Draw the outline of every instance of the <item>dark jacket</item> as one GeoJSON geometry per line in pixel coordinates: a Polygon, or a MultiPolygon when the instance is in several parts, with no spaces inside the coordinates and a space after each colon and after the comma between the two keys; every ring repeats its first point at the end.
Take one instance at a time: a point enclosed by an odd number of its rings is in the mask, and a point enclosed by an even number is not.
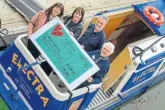
{"type": "Polygon", "coordinates": [[[101,50],[102,46],[106,41],[106,39],[105,34],[103,30],[99,32],[94,32],[95,26],[94,24],[91,24],[87,29],[83,36],[78,40],[80,44],[84,46],[84,50],[88,52],[97,50],[101,50]]]}
{"type": "Polygon", "coordinates": [[[100,69],[97,73],[92,76],[93,78],[93,79],[92,83],[97,84],[97,83],[101,83],[102,81],[102,80],[108,71],[110,66],[110,62],[108,57],[106,58],[101,57],[100,55],[101,51],[99,50],[95,50],[97,51],[88,52],[88,54],[95,62],[100,69]],[[101,59],[98,60],[98,62],[95,61],[100,57],[101,59]]]}
{"type": "Polygon", "coordinates": [[[100,52],[102,51],[99,50],[95,50],[97,51],[88,52],[88,54],[94,61],[100,69],[99,71],[92,76],[93,79],[91,83],[90,83],[87,81],[86,81],[79,86],[78,88],[85,87],[85,86],[89,86],[91,84],[98,84],[102,82],[102,80],[108,71],[110,66],[110,63],[109,58],[104,58],[100,56],[100,52]]]}
{"type": "Polygon", "coordinates": [[[76,24],[72,22],[71,18],[72,20],[71,16],[66,16],[64,17],[63,18],[64,24],[65,24],[69,31],[73,32],[73,35],[75,38],[76,39],[79,37],[82,31],[82,27],[81,22],[76,24]]]}

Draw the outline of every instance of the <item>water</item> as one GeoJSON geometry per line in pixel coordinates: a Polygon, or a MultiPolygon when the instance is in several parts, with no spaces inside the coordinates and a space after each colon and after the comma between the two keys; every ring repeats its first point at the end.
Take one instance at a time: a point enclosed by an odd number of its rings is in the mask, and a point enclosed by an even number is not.
{"type": "Polygon", "coordinates": [[[165,81],[162,82],[158,85],[152,89],[147,92],[146,93],[135,100],[131,102],[123,107],[120,108],[120,110],[165,110],[165,93],[164,95],[165,89],[165,81]]]}

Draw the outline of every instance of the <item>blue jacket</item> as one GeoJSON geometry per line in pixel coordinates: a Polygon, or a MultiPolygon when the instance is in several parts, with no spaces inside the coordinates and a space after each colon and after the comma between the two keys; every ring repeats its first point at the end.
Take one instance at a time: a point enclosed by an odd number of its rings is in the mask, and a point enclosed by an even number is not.
{"type": "Polygon", "coordinates": [[[83,36],[78,40],[80,44],[84,46],[84,50],[88,52],[97,50],[101,50],[102,46],[106,41],[106,39],[105,34],[103,30],[99,32],[94,32],[95,26],[94,24],[91,24],[87,29],[83,36]]]}
{"type": "Polygon", "coordinates": [[[76,24],[72,22],[71,18],[72,20],[71,16],[67,16],[63,17],[63,19],[64,23],[68,29],[69,31],[73,32],[73,35],[75,38],[76,39],[79,37],[82,31],[82,27],[81,22],[76,24]],[[66,24],[67,24],[68,25],[66,25],[66,24]]]}
{"type": "Polygon", "coordinates": [[[89,86],[87,85],[94,84],[98,84],[102,82],[102,80],[108,71],[110,66],[110,63],[109,58],[101,58],[100,53],[102,51],[99,50],[95,50],[97,51],[88,52],[88,55],[95,61],[100,57],[101,59],[97,62],[95,62],[97,65],[100,69],[99,71],[92,76],[93,79],[91,83],[88,83],[88,81],[86,81],[82,84],[78,87],[80,87],[89,86]]]}

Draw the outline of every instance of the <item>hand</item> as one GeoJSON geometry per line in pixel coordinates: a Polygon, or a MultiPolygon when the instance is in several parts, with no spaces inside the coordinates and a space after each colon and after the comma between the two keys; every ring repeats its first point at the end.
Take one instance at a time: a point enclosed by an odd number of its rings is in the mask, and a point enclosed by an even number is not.
{"type": "Polygon", "coordinates": [[[84,50],[84,45],[82,45],[81,46],[84,50]]]}
{"type": "Polygon", "coordinates": [[[29,38],[32,34],[31,33],[27,35],[28,37],[29,38]]]}
{"type": "Polygon", "coordinates": [[[73,32],[70,31],[70,34],[73,36],[74,35],[73,32]]]}
{"type": "Polygon", "coordinates": [[[93,78],[91,77],[90,76],[87,80],[89,83],[92,82],[93,78]]]}

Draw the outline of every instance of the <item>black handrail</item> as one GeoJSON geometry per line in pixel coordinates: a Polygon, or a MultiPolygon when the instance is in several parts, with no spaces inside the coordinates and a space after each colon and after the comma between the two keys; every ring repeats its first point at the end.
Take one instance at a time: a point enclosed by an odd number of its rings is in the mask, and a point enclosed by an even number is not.
{"type": "Polygon", "coordinates": [[[136,57],[140,57],[141,62],[142,60],[142,58],[143,54],[151,48],[161,40],[165,37],[162,37],[160,38],[147,47],[144,49],[141,48],[137,46],[133,47],[132,52],[134,55],[135,56],[131,59],[134,60],[135,60],[136,57]]]}
{"type": "Polygon", "coordinates": [[[1,33],[3,35],[7,35],[8,34],[8,30],[6,29],[0,29],[0,38],[6,48],[8,47],[7,43],[6,42],[2,36],[1,37],[1,33]]]}

